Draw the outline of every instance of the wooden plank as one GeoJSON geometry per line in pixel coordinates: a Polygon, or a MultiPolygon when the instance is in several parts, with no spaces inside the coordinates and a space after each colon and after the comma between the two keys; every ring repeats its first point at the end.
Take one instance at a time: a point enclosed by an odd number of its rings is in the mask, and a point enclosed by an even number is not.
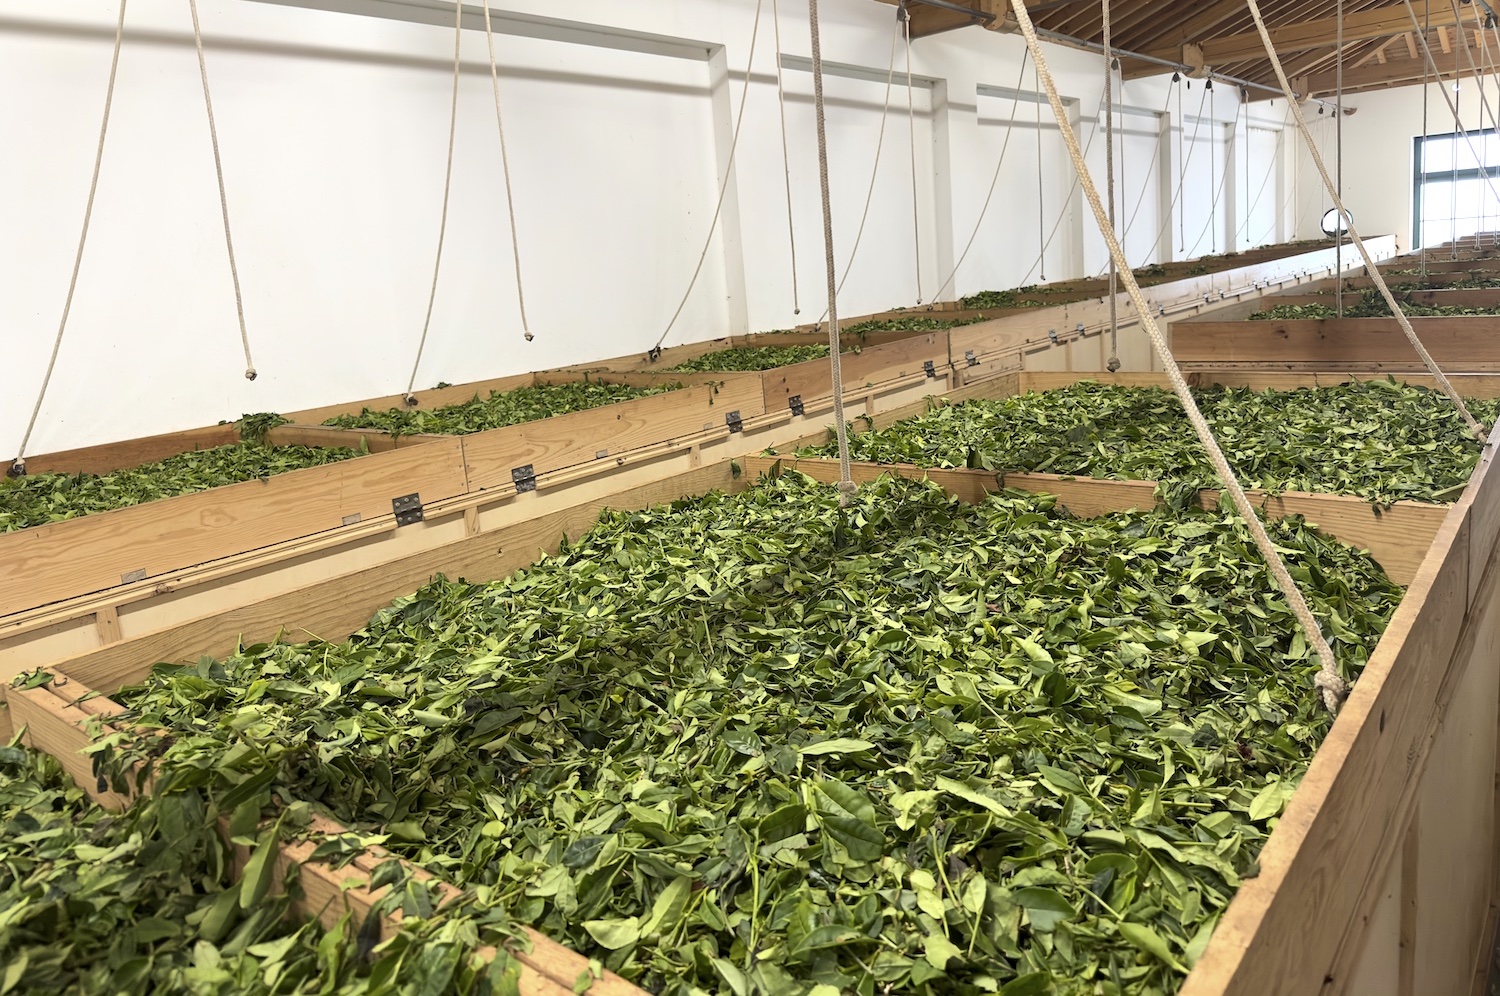
{"type": "MultiPolygon", "coordinates": [[[[1300,515],[1326,534],[1357,548],[1368,550],[1397,584],[1411,584],[1451,506],[1403,501],[1382,509],[1358,497],[1299,493],[1271,496],[1251,490],[1248,497],[1272,519],[1300,515]]],[[[930,480],[964,501],[978,502],[1001,486],[1055,497],[1073,514],[1084,517],[1157,507],[1156,482],[1085,478],[1062,475],[1009,473],[1000,476],[981,470],[923,468],[902,464],[882,464],[856,461],[850,465],[853,481],[863,485],[885,473],[916,480],[930,480]]],[[[839,480],[839,464],[832,459],[753,456],[740,461],[750,481],[776,467],[798,471],[831,484],[839,480]]],[[[1219,508],[1220,491],[1203,489],[1197,499],[1201,508],[1219,508]]]]}
{"type": "MultiPolygon", "coordinates": [[[[1405,501],[1384,508],[1354,496],[1293,493],[1271,496],[1252,490],[1248,494],[1255,506],[1274,519],[1299,514],[1322,532],[1356,548],[1367,550],[1394,581],[1404,586],[1412,583],[1451,506],[1405,501]]],[[[1199,503],[1205,508],[1219,507],[1220,491],[1206,490],[1199,493],[1199,503]]]]}
{"type": "Polygon", "coordinates": [[[229,555],[342,526],[348,516],[367,518],[391,515],[390,499],[417,491],[428,502],[465,493],[463,445],[455,439],[307,469],[0,535],[0,616],[114,586],[136,575],[143,579],[229,555]]]}
{"type": "Polygon", "coordinates": [[[118,642],[122,637],[117,606],[109,605],[104,605],[95,614],[95,624],[101,645],[118,642]]]}
{"type": "Polygon", "coordinates": [[[1500,307],[1500,288],[1460,288],[1458,289],[1441,289],[1419,290],[1410,292],[1408,299],[1414,303],[1431,306],[1474,308],[1491,308],[1500,307]]]}
{"type": "MultiPolygon", "coordinates": [[[[413,392],[418,404],[409,407],[415,410],[428,410],[467,402],[477,395],[486,396],[491,392],[512,390],[533,385],[537,375],[529,372],[520,374],[413,392]]],[[[367,408],[375,412],[407,407],[405,392],[383,396],[311,408],[282,414],[291,422],[302,425],[320,425],[328,419],[342,415],[357,414],[367,408]]]]}
{"type": "Polygon", "coordinates": [[[1364,933],[1363,948],[1348,983],[1341,991],[1348,996],[1403,996],[1400,986],[1402,911],[1402,864],[1395,861],[1390,869],[1375,911],[1364,933]]]}
{"type": "MultiPolygon", "coordinates": [[[[25,462],[28,473],[102,474],[155,462],[183,453],[236,443],[240,440],[238,424],[211,426],[27,457],[25,462]]],[[[8,473],[14,461],[0,461],[0,476],[8,473]]]]}
{"type": "Polygon", "coordinates": [[[711,387],[693,387],[539,421],[473,434],[462,439],[470,489],[476,490],[513,487],[512,468],[529,465],[540,474],[619,455],[648,444],[671,442],[674,438],[725,426],[725,415],[738,409],[744,419],[760,414],[763,409],[759,398],[752,396],[755,386],[739,381],[719,391],[711,387]]]}
{"type": "Polygon", "coordinates": [[[319,448],[363,448],[372,453],[389,451],[403,446],[408,447],[447,438],[442,436],[423,434],[396,436],[377,430],[342,429],[318,425],[284,425],[271,430],[267,436],[267,441],[278,446],[307,446],[319,448]]]}
{"type": "Polygon", "coordinates": [[[1466,624],[1469,563],[1468,518],[1457,505],[1449,513],[1430,552],[1359,681],[1260,855],[1260,875],[1244,882],[1182,991],[1185,996],[1240,996],[1319,991],[1327,977],[1340,983],[1334,965],[1352,963],[1363,927],[1377,905],[1389,862],[1413,811],[1414,781],[1429,750],[1429,740],[1441,717],[1441,696],[1466,624]]]}
{"type": "Polygon", "coordinates": [[[119,810],[128,807],[129,799],[109,789],[100,790],[98,780],[93,773],[91,759],[81,753],[92,741],[82,725],[89,715],[80,710],[63,694],[48,687],[29,689],[9,688],[7,699],[14,723],[18,730],[25,727],[25,745],[54,756],[67,773],[95,802],[108,809],[119,810]]]}
{"type": "MultiPolygon", "coordinates": [[[[842,354],[841,361],[843,383],[846,391],[884,382],[924,375],[924,362],[932,361],[937,378],[945,377],[949,371],[949,331],[913,336],[899,341],[867,347],[860,352],[842,354]]],[[[829,359],[818,359],[763,372],[764,407],[767,412],[786,410],[789,397],[799,396],[805,401],[829,396],[833,392],[829,359]]]]}
{"type": "MultiPolygon", "coordinates": [[[[1268,321],[1236,323],[1178,323],[1173,326],[1173,349],[1182,364],[1274,363],[1283,367],[1314,363],[1379,369],[1381,364],[1413,365],[1413,350],[1395,319],[1327,319],[1323,320],[1268,321]]],[[[1500,369],[1500,317],[1412,318],[1412,326],[1439,365],[1457,370],[1492,372],[1500,369]]]]}
{"type": "Polygon", "coordinates": [[[69,676],[93,688],[112,691],[145,677],[156,662],[191,660],[205,654],[224,655],[242,638],[247,642],[271,640],[280,635],[296,641],[314,636],[337,641],[364,626],[376,610],[427,582],[435,573],[477,581],[502,577],[534,561],[542,553],[555,552],[563,534],[578,536],[592,525],[603,508],[634,509],[712,490],[737,488],[727,461],[589,501],[504,529],[424,551],[342,577],[291,590],[257,602],[171,626],[75,657],[59,665],[69,676]]]}

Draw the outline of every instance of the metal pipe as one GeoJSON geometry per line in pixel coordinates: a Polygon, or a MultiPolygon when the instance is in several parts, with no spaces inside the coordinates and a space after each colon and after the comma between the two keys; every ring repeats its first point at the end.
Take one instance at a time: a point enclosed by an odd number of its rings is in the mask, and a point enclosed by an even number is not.
{"type": "MultiPolygon", "coordinates": [[[[1036,34],[1046,40],[1103,54],[1105,49],[1101,44],[1037,27],[1036,34]]],[[[1155,64],[1188,74],[1196,68],[1186,64],[1123,49],[1115,48],[1112,55],[1117,58],[1128,58],[1155,64]]],[[[1254,89],[1281,96],[1285,95],[1279,88],[1213,71],[1209,69],[1207,77],[1244,88],[1254,89]]],[[[1309,102],[1332,107],[1327,101],[1311,98],[1309,102]]]]}
{"type": "Polygon", "coordinates": [[[909,0],[909,2],[919,3],[933,7],[967,15],[976,20],[987,24],[993,22],[996,18],[995,13],[977,10],[949,0],[909,0]]]}

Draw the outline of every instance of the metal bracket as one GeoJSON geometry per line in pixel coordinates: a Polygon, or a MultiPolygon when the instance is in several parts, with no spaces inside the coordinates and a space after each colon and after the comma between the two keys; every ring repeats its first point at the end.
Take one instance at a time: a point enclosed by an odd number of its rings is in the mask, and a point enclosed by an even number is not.
{"type": "Polygon", "coordinates": [[[791,413],[796,416],[801,416],[805,414],[805,406],[801,395],[793,395],[788,398],[788,403],[791,413]]]}
{"type": "Polygon", "coordinates": [[[727,413],[725,417],[725,422],[731,433],[738,433],[743,431],[743,421],[740,413],[737,409],[727,413]]]}
{"type": "Polygon", "coordinates": [[[424,521],[424,509],[418,493],[407,495],[392,499],[392,506],[396,521],[398,527],[413,524],[424,521]]]}
{"type": "Polygon", "coordinates": [[[966,364],[970,367],[977,366],[979,362],[974,350],[967,350],[965,353],[966,364]]]}
{"type": "Polygon", "coordinates": [[[357,524],[362,520],[362,513],[356,512],[342,517],[341,524],[347,526],[357,524]]]}
{"type": "Polygon", "coordinates": [[[518,493],[534,492],[537,488],[537,480],[533,465],[527,465],[513,468],[511,472],[513,482],[518,493]]]}
{"type": "Polygon", "coordinates": [[[595,459],[606,459],[609,455],[609,450],[606,448],[596,451],[595,459]]]}
{"type": "Polygon", "coordinates": [[[1056,329],[1049,329],[1047,335],[1050,341],[1054,344],[1058,344],[1060,341],[1056,329]]]}
{"type": "Polygon", "coordinates": [[[931,360],[925,360],[923,366],[924,372],[928,378],[936,378],[935,362],[931,360]]]}
{"type": "Polygon", "coordinates": [[[146,569],[142,568],[121,574],[121,584],[129,584],[143,581],[147,577],[147,573],[146,569]]]}
{"type": "Polygon", "coordinates": [[[651,347],[647,354],[649,362],[654,363],[658,361],[662,355],[662,348],[658,345],[651,347]]]}

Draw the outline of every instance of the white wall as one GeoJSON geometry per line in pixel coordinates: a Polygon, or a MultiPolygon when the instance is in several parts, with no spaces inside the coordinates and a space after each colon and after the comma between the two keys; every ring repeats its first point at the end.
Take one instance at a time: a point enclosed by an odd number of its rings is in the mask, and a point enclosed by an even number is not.
{"type": "MultiPolygon", "coordinates": [[[[1412,247],[1413,143],[1423,132],[1423,103],[1427,102],[1427,134],[1450,134],[1456,131],[1453,115],[1437,83],[1351,95],[1344,102],[1354,113],[1343,116],[1343,197],[1360,234],[1395,234],[1402,250],[1412,247]]],[[[1318,237],[1321,215],[1332,206],[1303,143],[1299,141],[1298,171],[1304,196],[1299,205],[1299,234],[1303,237],[1318,237]]],[[[1481,110],[1479,86],[1470,78],[1461,83],[1456,103],[1464,130],[1473,131],[1491,123],[1490,113],[1481,110]]],[[[1308,120],[1330,175],[1336,171],[1336,133],[1333,115],[1318,116],[1314,110],[1308,120]]],[[[1500,111],[1500,98],[1493,84],[1486,86],[1485,98],[1491,111],[1500,111]]],[[[1440,84],[1453,97],[1452,82],[1440,84]]]]}
{"type": "MultiPolygon", "coordinates": [[[[452,82],[453,28],[241,0],[205,0],[201,7],[234,235],[258,380],[245,382],[189,15],[180,0],[132,2],[93,225],[58,369],[28,452],[40,452],[404,390],[422,328],[437,241],[452,82]]],[[[697,3],[507,0],[506,10],[527,18],[572,18],[545,37],[496,36],[532,343],[522,342],[484,33],[464,31],[456,152],[443,268],[417,388],[645,351],[666,328],[705,245],[745,79],[754,0],[697,3]],[[618,41],[628,31],[663,36],[646,42],[618,41]]],[[[1045,260],[1048,281],[1097,273],[1108,263],[1049,109],[994,93],[1032,89],[1020,37],[968,29],[916,41],[911,127],[901,49],[869,219],[839,305],[843,316],[916,303],[918,272],[912,213],[911,141],[915,131],[921,288],[926,300],[1039,281],[1037,222],[1059,229],[1045,260]],[[973,233],[1014,105],[1017,118],[992,205],[957,276],[938,294],[973,233]],[[1038,133],[1044,186],[1037,197],[1038,133]]],[[[0,19],[0,291],[0,454],[17,450],[57,327],[83,212],[113,38],[115,0],[8,0],[0,19]]],[[[794,314],[771,5],[764,5],[735,172],[701,274],[667,344],[816,320],[826,302],[805,5],[781,4],[800,315],[794,314]]],[[[1228,246],[1247,210],[1232,135],[1244,133],[1237,91],[1220,84],[1198,114],[1202,83],[1184,90],[1186,114],[1166,77],[1128,82],[1120,93],[1123,159],[1117,159],[1121,225],[1143,204],[1126,242],[1133,265],[1228,246]],[[1180,171],[1174,127],[1202,131],[1174,216],[1167,213],[1180,171]],[[1209,235],[1210,180],[1223,177],[1231,170],[1209,235]]],[[[823,0],[836,258],[845,268],[869,186],[896,23],[893,8],[867,0],[823,0]]],[[[1051,46],[1046,55],[1084,143],[1101,123],[1102,58],[1051,46]]],[[[1086,157],[1101,182],[1105,159],[1102,133],[1086,157]]]]}

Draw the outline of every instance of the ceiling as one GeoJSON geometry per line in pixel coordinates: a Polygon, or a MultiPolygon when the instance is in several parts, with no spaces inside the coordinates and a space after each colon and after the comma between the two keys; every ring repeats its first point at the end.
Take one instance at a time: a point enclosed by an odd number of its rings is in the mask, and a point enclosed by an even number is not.
{"type": "MultiPolygon", "coordinates": [[[[1500,28],[1485,26],[1493,21],[1491,6],[1500,0],[1409,0],[1367,0],[1343,0],[1343,91],[1353,93],[1419,83],[1433,75],[1421,42],[1424,35],[1442,79],[1492,72],[1500,65],[1500,28]]],[[[1245,0],[1198,0],[1190,3],[1165,0],[1110,0],[1113,47],[1194,69],[1193,76],[1205,71],[1280,88],[1245,0]]],[[[1259,0],[1275,48],[1299,98],[1328,97],[1338,92],[1339,21],[1334,0],[1259,0]]],[[[1018,30],[1008,0],[908,0],[914,38],[959,29],[1018,30]]],[[[1029,0],[1028,8],[1038,29],[1065,37],[1050,40],[1087,46],[1102,44],[1102,0],[1029,0]]],[[[1126,79],[1173,72],[1175,67],[1122,56],[1121,71],[1126,79]]],[[[1250,99],[1272,99],[1276,94],[1251,89],[1250,99]]]]}

